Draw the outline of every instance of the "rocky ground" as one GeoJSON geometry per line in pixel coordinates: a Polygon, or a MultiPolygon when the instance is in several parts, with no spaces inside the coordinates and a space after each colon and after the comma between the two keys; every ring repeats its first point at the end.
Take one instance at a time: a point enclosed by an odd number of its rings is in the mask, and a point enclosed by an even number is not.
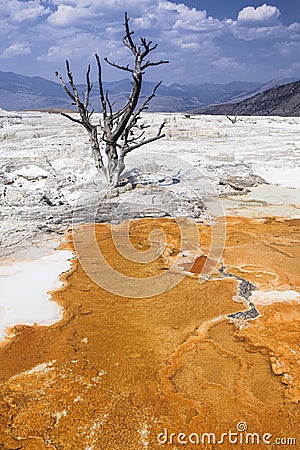
{"type": "Polygon", "coordinates": [[[119,221],[130,218],[149,216],[159,217],[170,216],[189,216],[201,220],[212,215],[208,207],[209,201],[217,202],[221,213],[222,206],[219,200],[238,195],[240,204],[228,204],[228,210],[253,204],[263,206],[264,199],[247,200],[244,195],[251,192],[254,187],[267,182],[276,171],[285,192],[285,200],[281,198],[278,204],[287,203],[297,207],[296,199],[287,199],[287,194],[294,194],[298,176],[295,167],[300,148],[297,134],[300,118],[243,118],[234,125],[224,117],[196,116],[187,117],[181,114],[145,114],[145,121],[151,125],[149,133],[154,132],[162,120],[166,121],[166,137],[151,145],[139,149],[127,157],[127,170],[118,188],[109,191],[104,181],[96,172],[90,152],[87,136],[80,126],[57,114],[30,112],[7,113],[2,110],[0,117],[0,208],[1,257],[11,255],[43,236],[62,233],[73,223],[119,221]]]}

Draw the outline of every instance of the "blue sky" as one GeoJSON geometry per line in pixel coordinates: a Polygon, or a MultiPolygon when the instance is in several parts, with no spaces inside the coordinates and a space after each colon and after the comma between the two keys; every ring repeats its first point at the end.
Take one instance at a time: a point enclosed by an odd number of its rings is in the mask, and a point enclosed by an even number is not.
{"type": "MultiPolygon", "coordinates": [[[[64,60],[68,58],[77,81],[83,81],[87,64],[92,63],[95,71],[94,52],[121,64],[127,64],[130,53],[122,44],[124,11],[128,11],[136,39],[146,36],[159,44],[154,59],[169,59],[171,64],[150,68],[146,75],[147,80],[163,80],[166,85],[175,82],[181,83],[226,82],[241,80],[266,82],[273,78],[300,77],[300,0],[245,1],[241,0],[187,0],[183,1],[153,0],[0,0],[0,71],[11,71],[31,76],[38,75],[53,80],[56,69],[64,73],[64,60]]],[[[104,79],[114,80],[126,77],[126,72],[122,73],[109,67],[104,67],[104,79]]]]}

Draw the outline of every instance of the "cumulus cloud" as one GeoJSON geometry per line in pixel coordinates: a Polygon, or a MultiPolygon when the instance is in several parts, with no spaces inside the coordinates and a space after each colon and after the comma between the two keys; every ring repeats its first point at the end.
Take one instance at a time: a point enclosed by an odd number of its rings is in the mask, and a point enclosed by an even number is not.
{"type": "Polygon", "coordinates": [[[245,63],[244,62],[240,62],[235,59],[231,57],[221,57],[213,61],[211,65],[212,69],[215,69],[221,71],[224,77],[229,76],[237,78],[240,76],[244,77],[247,73],[247,67],[245,63]]]}
{"type": "Polygon", "coordinates": [[[300,66],[300,62],[293,62],[292,64],[287,67],[283,68],[279,68],[278,73],[278,78],[282,78],[295,77],[295,74],[299,75],[295,78],[298,78],[299,80],[300,66]]]}
{"type": "Polygon", "coordinates": [[[279,24],[280,10],[276,6],[272,6],[264,4],[256,8],[250,6],[243,9],[239,12],[237,20],[238,24],[245,26],[255,26],[253,27],[262,26],[275,26],[279,24]]]}
{"type": "Polygon", "coordinates": [[[249,41],[266,40],[271,40],[289,37],[289,30],[281,24],[280,25],[271,27],[241,27],[237,26],[232,29],[232,34],[236,37],[241,40],[249,41]]]}
{"type": "Polygon", "coordinates": [[[99,52],[102,43],[101,40],[90,33],[77,33],[76,35],[63,38],[59,40],[59,45],[52,45],[48,48],[47,52],[37,57],[39,61],[48,61],[52,62],[59,61],[63,61],[70,58],[73,60],[77,60],[83,58],[87,61],[91,57],[97,52],[99,52]]]}
{"type": "Polygon", "coordinates": [[[79,27],[86,26],[89,21],[95,29],[103,27],[103,23],[118,23],[123,14],[126,9],[130,16],[142,16],[145,11],[152,4],[151,0],[129,0],[105,0],[76,0],[74,1],[70,0],[52,0],[52,4],[57,6],[48,18],[48,22],[54,27],[77,26],[79,27]]]}
{"type": "MultiPolygon", "coordinates": [[[[49,16],[48,21],[50,24],[59,27],[66,27],[72,25],[76,25],[77,19],[82,19],[82,13],[83,13],[82,9],[77,10],[71,6],[62,4],[63,5],[58,5],[58,7],[56,11],[49,16]]],[[[83,15],[86,16],[86,14],[83,15]]]]}
{"type": "MultiPolygon", "coordinates": [[[[262,40],[268,52],[264,52],[264,61],[267,55],[296,57],[300,37],[300,24],[296,22],[288,26],[281,24],[279,9],[275,6],[264,4],[256,8],[249,6],[241,10],[236,18],[228,18],[221,20],[210,16],[204,10],[189,7],[179,0],[95,0],[10,0],[0,0],[0,27],[2,55],[12,61],[14,56],[21,54],[30,56],[38,72],[49,70],[49,74],[59,68],[66,58],[70,59],[73,69],[83,71],[95,52],[123,65],[128,63],[129,50],[123,46],[121,41],[124,34],[124,10],[128,11],[131,27],[135,30],[134,39],[139,42],[140,36],[144,36],[159,44],[153,58],[170,60],[170,64],[151,69],[148,73],[148,79],[166,78],[181,82],[203,81],[200,77],[222,78],[221,69],[226,73],[235,71],[241,74],[241,70],[245,69],[243,55],[239,49],[244,45],[250,46],[256,63],[262,40]],[[193,79],[196,72],[197,80],[193,79]]],[[[118,71],[116,77],[123,75],[118,71]]],[[[264,65],[261,73],[265,73],[264,65]]]]}
{"type": "Polygon", "coordinates": [[[2,13],[6,19],[8,23],[18,24],[30,21],[31,23],[37,19],[50,13],[50,10],[41,4],[40,0],[31,0],[27,2],[22,1],[18,0],[9,0],[8,2],[5,0],[0,0],[0,9],[4,12],[2,13]]]}
{"type": "Polygon", "coordinates": [[[19,55],[27,55],[31,53],[31,48],[28,44],[24,43],[15,43],[6,48],[1,54],[1,58],[10,58],[19,55]]]}
{"type": "Polygon", "coordinates": [[[278,51],[280,55],[285,56],[298,56],[300,53],[300,41],[295,42],[291,41],[287,42],[283,42],[277,43],[276,42],[275,47],[278,51]]]}
{"type": "Polygon", "coordinates": [[[227,57],[222,57],[212,62],[212,65],[216,67],[221,69],[232,68],[238,68],[241,66],[233,59],[235,58],[227,57]]]}
{"type": "Polygon", "coordinates": [[[95,0],[64,0],[57,2],[57,8],[47,17],[48,35],[54,28],[59,34],[67,29],[68,33],[60,38],[55,45],[50,45],[47,51],[39,59],[51,61],[72,55],[72,48],[74,52],[74,57],[79,56],[84,50],[88,54],[93,53],[96,42],[105,55],[123,58],[129,54],[125,51],[117,51],[115,40],[120,48],[123,33],[124,12],[126,8],[131,19],[131,25],[135,32],[134,38],[138,40],[140,36],[147,36],[159,44],[158,51],[162,57],[169,59],[178,59],[178,52],[186,55],[186,59],[190,53],[209,54],[215,56],[217,47],[213,41],[214,37],[221,32],[221,21],[208,17],[206,11],[200,11],[182,4],[173,3],[166,0],[133,0],[128,3],[124,0],[104,0],[100,3],[95,0]],[[82,35],[87,28],[94,36],[89,42],[85,39],[83,43],[79,42],[78,35],[82,35]]]}
{"type": "Polygon", "coordinates": [[[246,40],[273,39],[286,38],[292,33],[292,29],[288,26],[284,26],[280,20],[281,13],[279,9],[275,6],[264,4],[256,8],[250,6],[242,9],[239,13],[236,21],[227,20],[227,27],[233,35],[239,39],[246,40]]]}

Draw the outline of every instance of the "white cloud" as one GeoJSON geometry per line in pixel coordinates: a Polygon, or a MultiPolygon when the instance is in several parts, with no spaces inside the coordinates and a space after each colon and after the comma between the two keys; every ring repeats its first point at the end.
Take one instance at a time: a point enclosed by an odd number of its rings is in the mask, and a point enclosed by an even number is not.
{"type": "Polygon", "coordinates": [[[243,9],[239,12],[237,20],[238,24],[242,26],[256,26],[254,27],[261,26],[271,26],[278,25],[279,21],[280,14],[280,10],[276,6],[272,6],[264,4],[256,8],[250,6],[243,9]]]}
{"type": "Polygon", "coordinates": [[[234,58],[228,57],[222,57],[212,62],[212,66],[213,66],[219,69],[227,69],[234,70],[238,69],[239,70],[244,67],[244,64],[241,64],[237,62],[234,58]]]}
{"type": "Polygon", "coordinates": [[[289,42],[283,42],[277,43],[276,42],[275,47],[278,51],[280,55],[285,56],[298,56],[300,53],[300,41],[295,42],[291,41],[289,42]]]}
{"type": "Polygon", "coordinates": [[[220,68],[225,68],[231,65],[234,60],[232,59],[234,58],[226,57],[222,57],[212,62],[212,66],[214,66],[220,68]]]}
{"type": "MultiPolygon", "coordinates": [[[[49,24],[55,27],[63,27],[61,28],[70,27],[80,27],[86,25],[91,22],[95,19],[95,12],[93,8],[89,6],[81,7],[74,7],[70,5],[60,4],[55,12],[52,13],[48,18],[49,24]]],[[[99,14],[97,19],[100,20],[99,14]]]]}
{"type": "Polygon", "coordinates": [[[250,6],[243,9],[239,12],[238,17],[236,21],[228,20],[226,21],[227,29],[236,37],[243,40],[276,39],[281,38],[287,38],[292,34],[298,32],[297,23],[289,26],[283,25],[280,20],[280,10],[275,6],[264,4],[256,8],[250,6]]]}
{"type": "Polygon", "coordinates": [[[237,25],[232,27],[232,34],[236,37],[242,40],[254,41],[263,39],[266,40],[268,39],[271,40],[282,38],[287,38],[290,34],[287,28],[280,24],[278,26],[274,26],[270,27],[269,26],[253,27],[241,27],[237,25]]]}
{"type": "Polygon", "coordinates": [[[17,24],[30,21],[34,21],[38,18],[46,15],[50,13],[49,9],[44,7],[39,0],[32,0],[27,2],[16,0],[0,0],[0,8],[2,11],[1,15],[3,15],[8,23],[17,24]]]}
{"type": "Polygon", "coordinates": [[[43,61],[55,62],[55,61],[59,62],[69,58],[73,60],[77,60],[82,58],[88,61],[91,56],[98,52],[101,47],[102,42],[96,37],[92,34],[88,33],[78,33],[75,35],[70,37],[64,38],[59,40],[59,45],[51,45],[48,49],[46,53],[38,57],[38,60],[43,61]]]}
{"type": "Polygon", "coordinates": [[[3,58],[10,58],[19,55],[27,55],[31,53],[31,48],[28,44],[24,43],[15,43],[6,48],[1,54],[0,57],[3,58]]]}
{"type": "MultiPolygon", "coordinates": [[[[215,57],[219,52],[219,47],[216,46],[212,40],[199,39],[191,39],[189,34],[175,38],[173,43],[175,44],[174,49],[175,53],[179,49],[190,51],[197,54],[198,57],[204,56],[208,56],[215,57]]],[[[188,55],[189,53],[185,54],[188,55]]]]}
{"type": "Polygon", "coordinates": [[[136,16],[143,15],[145,11],[150,7],[153,2],[150,0],[123,0],[68,0],[52,0],[52,4],[57,6],[56,10],[52,12],[48,19],[48,23],[55,27],[76,26],[85,26],[89,21],[93,26],[93,28],[99,28],[103,27],[103,23],[116,22],[117,24],[124,14],[125,9],[131,17],[136,16]]]}
{"type": "Polygon", "coordinates": [[[64,0],[60,1],[54,0],[57,4],[57,8],[48,16],[45,26],[47,36],[56,36],[56,42],[51,44],[47,50],[38,58],[42,61],[60,61],[66,58],[78,59],[86,55],[86,59],[96,51],[123,65],[128,57],[128,49],[123,48],[121,40],[124,34],[124,9],[128,10],[131,28],[135,30],[134,39],[139,42],[139,36],[145,36],[158,44],[158,48],[153,58],[176,60],[180,59],[185,66],[190,55],[209,56],[215,58],[218,52],[218,47],[214,44],[213,39],[220,31],[222,25],[220,21],[207,16],[206,11],[200,11],[182,4],[177,4],[164,0],[109,0],[102,0],[100,4],[99,0],[64,0]]]}
{"type": "Polygon", "coordinates": [[[299,75],[300,71],[300,62],[294,62],[286,68],[281,68],[278,70],[277,77],[280,78],[286,78],[291,77],[295,78],[300,79],[299,75]]]}
{"type": "Polygon", "coordinates": [[[63,5],[58,5],[58,9],[54,12],[48,17],[48,21],[51,25],[61,27],[70,26],[70,25],[74,20],[73,14],[75,10],[72,6],[61,4],[63,5]]]}
{"type": "MultiPolygon", "coordinates": [[[[164,0],[5,0],[0,0],[0,26],[2,57],[11,58],[6,62],[11,62],[17,54],[31,54],[35,69],[51,74],[66,58],[70,59],[74,71],[83,72],[95,52],[123,65],[127,62],[129,50],[123,46],[121,41],[124,34],[124,10],[128,11],[131,28],[135,30],[134,40],[138,41],[141,35],[158,43],[158,48],[152,55],[154,60],[169,59],[171,64],[152,68],[147,75],[147,79],[159,78],[193,82],[205,76],[214,79],[223,77],[220,69],[224,69],[225,75],[234,70],[241,72],[244,67],[246,79],[247,72],[241,61],[246,59],[241,53],[242,41],[253,41],[247,43],[253,54],[253,59],[258,63],[257,56],[261,57],[263,47],[265,60],[271,55],[287,62],[287,57],[296,59],[300,37],[300,24],[296,23],[286,26],[280,22],[280,10],[275,6],[264,4],[256,8],[249,6],[240,11],[236,20],[229,18],[222,20],[208,16],[206,11],[189,7],[178,0],[178,3],[164,0]]],[[[266,73],[264,62],[260,61],[261,73],[266,73]]],[[[122,74],[116,70],[115,78],[122,74]]]]}

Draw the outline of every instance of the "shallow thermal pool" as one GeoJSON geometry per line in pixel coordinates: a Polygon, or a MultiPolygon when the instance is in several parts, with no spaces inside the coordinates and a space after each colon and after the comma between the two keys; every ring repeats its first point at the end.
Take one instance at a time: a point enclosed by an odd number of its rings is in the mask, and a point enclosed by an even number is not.
{"type": "Polygon", "coordinates": [[[60,279],[60,274],[69,270],[71,265],[70,260],[74,257],[70,251],[62,250],[58,251],[45,247],[38,258],[32,259],[16,260],[0,265],[0,338],[5,337],[5,329],[16,324],[29,324],[38,323],[44,325],[49,325],[62,318],[62,308],[54,302],[51,301],[49,292],[62,286],[60,279]]]}

